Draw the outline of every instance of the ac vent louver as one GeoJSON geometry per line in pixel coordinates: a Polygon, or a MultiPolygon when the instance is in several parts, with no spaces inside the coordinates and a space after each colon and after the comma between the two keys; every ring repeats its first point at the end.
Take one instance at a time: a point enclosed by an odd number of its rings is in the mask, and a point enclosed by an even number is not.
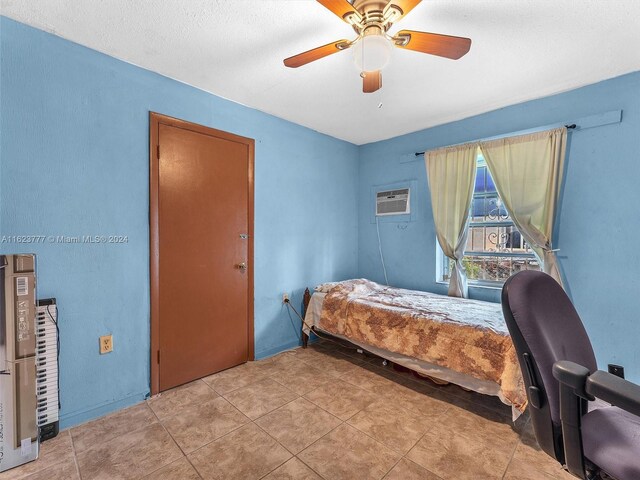
{"type": "Polygon", "coordinates": [[[409,187],[404,189],[401,189],[377,192],[376,197],[376,216],[396,215],[409,214],[410,212],[410,191],[409,187]]]}

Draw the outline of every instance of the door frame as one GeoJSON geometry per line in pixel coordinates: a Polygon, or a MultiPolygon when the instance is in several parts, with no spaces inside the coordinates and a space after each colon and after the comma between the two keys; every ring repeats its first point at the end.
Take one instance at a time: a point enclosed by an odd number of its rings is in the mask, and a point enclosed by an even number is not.
{"type": "Polygon", "coordinates": [[[160,343],[159,294],[159,142],[159,131],[160,125],[166,125],[208,135],[243,144],[247,146],[248,158],[248,235],[247,256],[248,296],[247,300],[248,360],[254,360],[254,184],[254,164],[255,140],[153,112],[150,112],[149,120],[150,132],[149,156],[150,160],[149,218],[150,274],[150,382],[151,396],[160,393],[159,351],[160,343]]]}

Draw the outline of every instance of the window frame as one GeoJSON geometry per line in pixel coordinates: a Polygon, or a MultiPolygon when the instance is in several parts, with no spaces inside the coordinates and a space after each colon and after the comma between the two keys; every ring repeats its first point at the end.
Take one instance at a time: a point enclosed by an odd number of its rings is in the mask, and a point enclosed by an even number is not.
{"type": "MultiPolygon", "coordinates": [[[[510,258],[539,261],[534,252],[530,250],[530,253],[520,252],[479,251],[475,250],[469,251],[465,250],[463,258],[470,257],[487,257],[510,258]]],[[[436,280],[438,283],[449,284],[449,279],[448,274],[450,270],[449,264],[450,259],[445,256],[436,237],[436,249],[437,253],[436,272],[436,280]]],[[[481,221],[473,221],[473,212],[470,211],[470,218],[468,228],[477,227],[512,227],[519,232],[523,242],[524,240],[513,220],[509,216],[509,220],[481,221]]],[[[501,289],[506,280],[468,279],[467,280],[469,286],[485,288],[501,289]]],[[[497,191],[493,192],[484,191],[482,192],[476,192],[476,182],[474,182],[474,190],[470,210],[474,208],[473,200],[477,198],[490,198],[496,196],[502,202],[500,195],[497,191]]],[[[484,158],[479,151],[476,158],[476,176],[479,168],[485,167],[487,174],[490,174],[488,167],[484,158]]]]}

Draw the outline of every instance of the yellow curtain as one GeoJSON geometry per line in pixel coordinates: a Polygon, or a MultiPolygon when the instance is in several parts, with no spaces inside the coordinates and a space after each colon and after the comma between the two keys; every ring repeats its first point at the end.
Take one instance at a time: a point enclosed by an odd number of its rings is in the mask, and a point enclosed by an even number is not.
{"type": "Polygon", "coordinates": [[[431,196],[431,201],[436,232],[438,241],[445,255],[454,261],[454,266],[451,274],[448,292],[449,296],[468,298],[467,280],[462,260],[467,239],[470,208],[473,195],[476,170],[477,144],[467,144],[432,151],[425,153],[425,159],[431,196]]]}
{"type": "Polygon", "coordinates": [[[563,172],[567,132],[566,127],[527,135],[507,138],[481,143],[480,148],[504,205],[519,231],[540,260],[544,271],[553,277],[562,285],[562,281],[556,256],[552,244],[554,218],[563,172]]]}

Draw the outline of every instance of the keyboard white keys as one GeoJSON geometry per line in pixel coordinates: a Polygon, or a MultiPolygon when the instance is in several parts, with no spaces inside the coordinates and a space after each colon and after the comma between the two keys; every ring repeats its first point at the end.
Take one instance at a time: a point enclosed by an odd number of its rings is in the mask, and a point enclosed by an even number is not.
{"type": "Polygon", "coordinates": [[[36,329],[36,366],[37,398],[37,423],[40,428],[59,421],[59,410],[58,377],[58,335],[56,326],[57,318],[57,307],[54,302],[44,301],[37,306],[36,329]]]}

